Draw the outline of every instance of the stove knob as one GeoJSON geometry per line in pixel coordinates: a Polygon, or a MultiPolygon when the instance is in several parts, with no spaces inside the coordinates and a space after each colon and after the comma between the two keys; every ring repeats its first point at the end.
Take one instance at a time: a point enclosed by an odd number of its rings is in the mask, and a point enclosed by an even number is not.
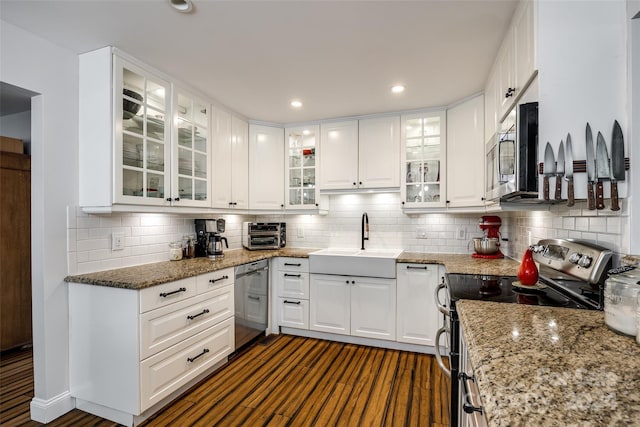
{"type": "Polygon", "coordinates": [[[576,252],[575,252],[571,254],[569,258],[569,262],[573,264],[578,264],[578,263],[582,256],[580,253],[576,252]]]}
{"type": "Polygon", "coordinates": [[[584,255],[583,255],[578,262],[578,264],[580,267],[587,268],[591,265],[592,259],[591,257],[584,255]]]}

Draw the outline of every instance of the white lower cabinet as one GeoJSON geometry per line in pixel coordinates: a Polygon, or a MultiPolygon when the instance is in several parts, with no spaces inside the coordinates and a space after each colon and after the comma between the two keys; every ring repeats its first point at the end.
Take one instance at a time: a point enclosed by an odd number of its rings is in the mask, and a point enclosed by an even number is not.
{"type": "Polygon", "coordinates": [[[369,278],[365,277],[312,274],[310,281],[310,330],[385,340],[395,340],[396,286],[396,279],[369,278]]]}
{"type": "Polygon", "coordinates": [[[309,329],[309,268],[308,259],[284,257],[280,257],[275,260],[275,284],[277,296],[276,301],[276,310],[279,326],[300,329],[309,329]]]}
{"type": "Polygon", "coordinates": [[[399,308],[397,312],[397,341],[407,343],[431,346],[435,346],[435,339],[436,333],[442,322],[442,317],[436,307],[434,293],[437,287],[441,268],[437,265],[414,264],[398,263],[397,268],[397,304],[399,308]]]}
{"type": "Polygon", "coordinates": [[[70,331],[70,390],[77,403],[78,408],[125,425],[135,425],[149,416],[177,393],[192,385],[206,374],[225,362],[234,349],[234,302],[233,267],[212,273],[138,290],[125,289],[74,283],[69,283],[70,331]]]}

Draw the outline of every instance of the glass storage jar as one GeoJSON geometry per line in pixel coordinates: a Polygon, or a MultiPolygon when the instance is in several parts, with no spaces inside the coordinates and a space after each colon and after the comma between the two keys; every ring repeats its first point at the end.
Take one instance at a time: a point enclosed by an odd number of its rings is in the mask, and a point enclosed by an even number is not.
{"type": "Polygon", "coordinates": [[[610,274],[609,278],[605,281],[604,300],[605,324],[611,329],[617,332],[635,337],[638,333],[637,320],[636,318],[638,310],[638,296],[640,293],[640,271],[633,269],[628,271],[624,271],[618,274],[610,274]]]}
{"type": "Polygon", "coordinates": [[[172,261],[181,260],[183,257],[183,245],[181,241],[177,241],[169,244],[169,259],[172,261]]]}

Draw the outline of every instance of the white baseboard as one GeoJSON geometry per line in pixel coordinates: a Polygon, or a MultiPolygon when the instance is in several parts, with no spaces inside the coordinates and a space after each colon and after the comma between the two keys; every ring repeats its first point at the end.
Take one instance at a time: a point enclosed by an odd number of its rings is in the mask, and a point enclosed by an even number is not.
{"type": "Polygon", "coordinates": [[[75,408],[75,398],[72,397],[68,391],[47,400],[34,397],[30,404],[30,415],[32,420],[45,424],[50,422],[70,411],[75,408]]]}

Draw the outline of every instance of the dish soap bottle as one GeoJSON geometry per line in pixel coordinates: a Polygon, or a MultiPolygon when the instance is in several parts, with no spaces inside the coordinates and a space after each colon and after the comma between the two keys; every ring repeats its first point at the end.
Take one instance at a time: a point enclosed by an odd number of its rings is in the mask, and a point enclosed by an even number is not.
{"type": "Polygon", "coordinates": [[[526,249],[523,257],[518,271],[517,276],[521,284],[527,286],[532,286],[536,284],[538,280],[538,271],[537,267],[533,258],[533,251],[531,247],[526,249]]]}

